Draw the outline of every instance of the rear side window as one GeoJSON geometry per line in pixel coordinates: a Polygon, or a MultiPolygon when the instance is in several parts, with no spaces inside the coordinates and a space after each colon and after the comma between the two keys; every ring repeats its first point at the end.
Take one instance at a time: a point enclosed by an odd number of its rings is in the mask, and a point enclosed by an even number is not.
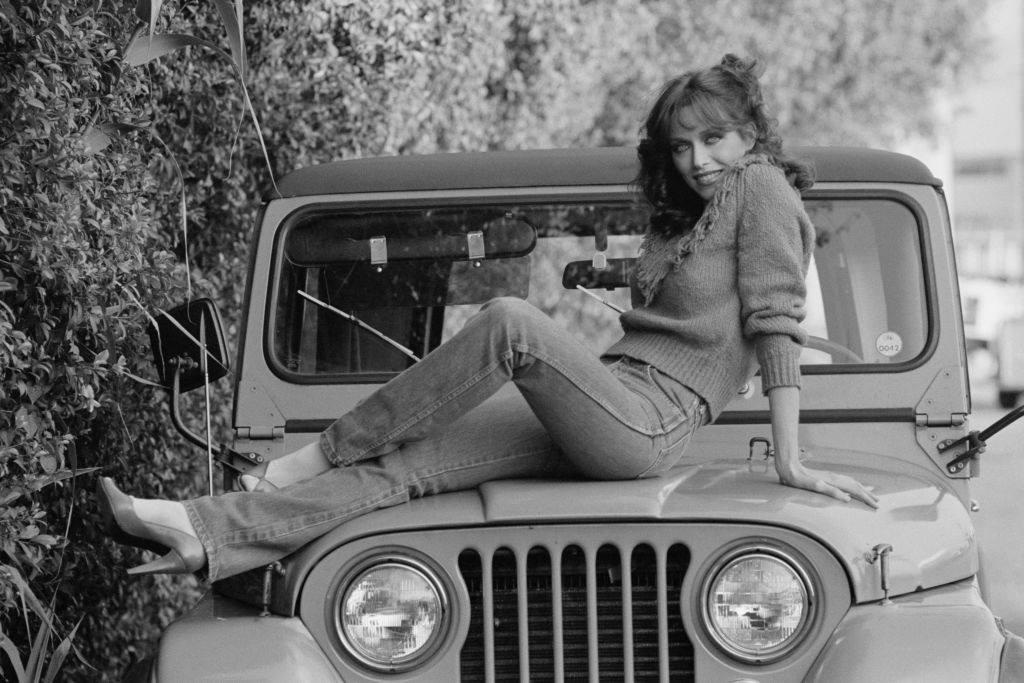
{"type": "Polygon", "coordinates": [[[812,339],[802,358],[803,364],[893,364],[912,360],[923,352],[928,334],[925,281],[918,225],[914,213],[898,201],[879,199],[843,199],[839,200],[808,200],[806,208],[816,230],[816,247],[808,278],[807,315],[805,326],[809,334],[828,343],[817,343],[812,339]]]}
{"type": "MultiPolygon", "coordinates": [[[[280,374],[300,382],[380,382],[407,367],[456,332],[484,302],[499,295],[527,299],[599,353],[622,335],[616,311],[575,288],[578,283],[620,309],[630,307],[627,280],[647,223],[646,208],[626,199],[619,201],[405,208],[361,211],[322,207],[294,216],[280,236],[270,328],[272,362],[280,374]]],[[[829,366],[884,366],[911,360],[923,351],[928,334],[925,284],[916,217],[907,207],[891,199],[809,199],[806,206],[817,230],[817,244],[808,279],[806,328],[813,338],[801,361],[826,373],[829,366]]]]}

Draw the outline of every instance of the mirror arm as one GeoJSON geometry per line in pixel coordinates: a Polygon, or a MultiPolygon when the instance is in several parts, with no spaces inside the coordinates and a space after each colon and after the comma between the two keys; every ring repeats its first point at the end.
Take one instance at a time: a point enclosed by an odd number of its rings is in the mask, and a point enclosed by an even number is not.
{"type": "Polygon", "coordinates": [[[193,432],[182,420],[179,403],[181,394],[180,387],[180,378],[182,373],[188,369],[188,365],[194,362],[187,358],[179,357],[172,361],[175,367],[171,390],[169,398],[172,423],[179,433],[192,443],[204,449],[207,447],[207,440],[193,432]]]}

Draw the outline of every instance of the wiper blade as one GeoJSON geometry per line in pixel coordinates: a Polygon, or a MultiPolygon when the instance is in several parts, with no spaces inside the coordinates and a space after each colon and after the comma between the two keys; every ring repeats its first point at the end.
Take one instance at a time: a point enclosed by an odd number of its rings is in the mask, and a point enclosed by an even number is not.
{"type": "Polygon", "coordinates": [[[302,290],[296,290],[299,295],[313,303],[345,319],[350,321],[371,333],[400,351],[417,363],[420,359],[414,352],[380,331],[354,316],[328,304],[310,295],[302,290]]]}

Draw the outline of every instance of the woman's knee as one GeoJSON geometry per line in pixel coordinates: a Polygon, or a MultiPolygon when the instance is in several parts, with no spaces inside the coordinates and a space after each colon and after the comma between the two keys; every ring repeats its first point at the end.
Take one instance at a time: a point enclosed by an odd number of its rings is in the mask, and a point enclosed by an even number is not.
{"type": "Polygon", "coordinates": [[[533,318],[544,315],[536,307],[520,298],[506,296],[494,298],[485,303],[481,309],[481,313],[500,319],[511,320],[516,320],[524,318],[533,318]]]}

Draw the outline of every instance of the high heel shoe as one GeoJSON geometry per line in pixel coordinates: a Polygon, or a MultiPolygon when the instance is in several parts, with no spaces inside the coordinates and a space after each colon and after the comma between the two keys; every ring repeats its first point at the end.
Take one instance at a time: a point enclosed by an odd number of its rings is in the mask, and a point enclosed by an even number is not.
{"type": "Polygon", "coordinates": [[[142,521],[135,512],[131,497],[119,490],[110,478],[101,477],[97,483],[96,495],[103,515],[106,533],[117,542],[153,551],[162,555],[155,560],[128,570],[130,575],[159,573],[180,574],[197,572],[206,565],[205,551],[199,540],[184,532],[162,524],[142,521]]]}

